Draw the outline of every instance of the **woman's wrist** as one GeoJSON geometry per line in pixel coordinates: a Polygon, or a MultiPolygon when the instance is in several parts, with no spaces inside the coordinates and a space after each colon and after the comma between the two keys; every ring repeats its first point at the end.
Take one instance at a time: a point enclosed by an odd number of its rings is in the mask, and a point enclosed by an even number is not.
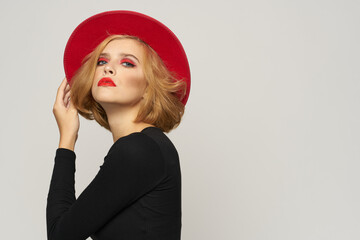
{"type": "Polygon", "coordinates": [[[63,148],[70,149],[70,150],[74,151],[76,141],[77,137],[73,137],[61,136],[60,139],[58,148],[63,148]]]}

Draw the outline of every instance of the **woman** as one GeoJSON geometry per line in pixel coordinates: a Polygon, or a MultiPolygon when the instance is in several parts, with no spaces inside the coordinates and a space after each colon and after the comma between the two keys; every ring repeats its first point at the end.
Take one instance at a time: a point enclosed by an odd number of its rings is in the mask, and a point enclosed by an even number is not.
{"type": "Polygon", "coordinates": [[[48,239],[114,239],[181,239],[181,174],[178,154],[176,148],[165,134],[179,125],[189,93],[190,81],[190,73],[185,53],[179,41],[171,31],[159,22],[145,15],[129,11],[109,11],[92,16],[77,27],[68,41],[64,56],[64,64],[67,77],[63,81],[58,90],[53,110],[60,132],[59,146],[56,152],[54,167],[47,200],[47,231],[48,239]],[[114,143],[110,148],[98,173],[76,200],[74,186],[75,160],[76,156],[74,150],[79,128],[78,112],[87,119],[94,119],[102,126],[112,133],[114,143]]]}

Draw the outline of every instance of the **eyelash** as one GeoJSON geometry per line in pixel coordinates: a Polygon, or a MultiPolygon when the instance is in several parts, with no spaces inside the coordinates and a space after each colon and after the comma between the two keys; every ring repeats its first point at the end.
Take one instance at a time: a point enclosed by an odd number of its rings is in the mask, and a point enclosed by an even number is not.
{"type": "MultiPolygon", "coordinates": [[[[123,63],[127,63],[131,65],[129,66],[129,65],[125,67],[136,67],[135,66],[135,65],[131,60],[127,59],[124,59],[120,61],[121,65],[123,63]]],[[[98,62],[97,61],[97,66],[102,66],[98,63],[100,62],[105,61],[103,62],[107,62],[107,60],[103,58],[99,58],[98,62]]]]}

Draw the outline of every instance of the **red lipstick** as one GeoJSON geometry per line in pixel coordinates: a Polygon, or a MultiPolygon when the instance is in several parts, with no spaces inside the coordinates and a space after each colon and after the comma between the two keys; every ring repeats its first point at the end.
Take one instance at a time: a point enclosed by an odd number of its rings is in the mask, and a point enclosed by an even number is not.
{"type": "Polygon", "coordinates": [[[111,78],[107,77],[106,78],[102,78],[98,83],[98,86],[116,86],[114,82],[113,82],[111,78]]]}

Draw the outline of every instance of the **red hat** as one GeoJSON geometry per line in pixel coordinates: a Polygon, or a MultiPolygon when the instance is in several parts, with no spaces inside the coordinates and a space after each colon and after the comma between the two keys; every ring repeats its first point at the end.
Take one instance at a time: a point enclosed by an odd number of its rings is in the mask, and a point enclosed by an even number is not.
{"type": "Polygon", "coordinates": [[[163,24],[155,19],[143,14],[133,11],[118,10],[99,13],[86,19],[77,26],[70,37],[65,48],[64,57],[64,66],[66,78],[69,84],[76,71],[81,65],[82,60],[85,56],[96,48],[99,43],[109,36],[108,33],[113,34],[126,34],[138,37],[149,45],[155,50],[169,70],[175,72],[180,80],[182,77],[187,84],[186,94],[181,103],[185,105],[189,96],[190,88],[190,69],[186,54],[180,42],[173,32],[163,24]]]}

